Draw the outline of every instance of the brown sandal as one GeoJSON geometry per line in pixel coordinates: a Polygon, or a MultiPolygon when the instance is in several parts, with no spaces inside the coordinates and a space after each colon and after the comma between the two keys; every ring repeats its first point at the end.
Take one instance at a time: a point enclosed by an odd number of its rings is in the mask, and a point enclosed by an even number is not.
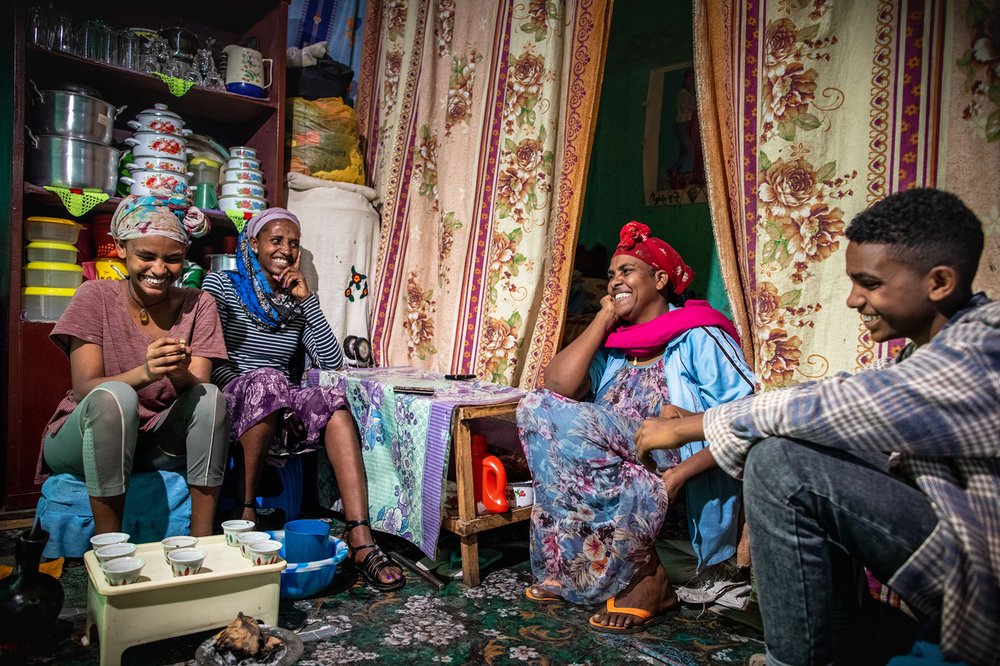
{"type": "Polygon", "coordinates": [[[347,538],[349,532],[356,527],[363,526],[371,527],[369,519],[357,521],[349,520],[344,523],[345,527],[341,538],[348,543],[349,558],[369,586],[384,592],[397,590],[403,587],[406,582],[405,576],[401,575],[398,580],[391,582],[384,582],[378,577],[385,568],[398,566],[388,558],[376,543],[365,544],[357,547],[351,546],[347,538]],[[369,553],[365,556],[360,565],[356,561],[355,557],[356,553],[370,548],[369,553]]]}

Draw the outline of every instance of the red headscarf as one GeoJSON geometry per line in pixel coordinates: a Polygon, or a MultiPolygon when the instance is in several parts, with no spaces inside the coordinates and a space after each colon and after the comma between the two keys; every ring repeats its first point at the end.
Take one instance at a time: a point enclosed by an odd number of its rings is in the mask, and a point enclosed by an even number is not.
{"type": "Polygon", "coordinates": [[[674,293],[681,294],[690,283],[694,276],[694,272],[671,246],[663,240],[651,236],[649,227],[639,222],[631,221],[620,230],[620,241],[613,256],[624,254],[638,258],[656,269],[665,271],[668,275],[670,287],[674,293]]]}

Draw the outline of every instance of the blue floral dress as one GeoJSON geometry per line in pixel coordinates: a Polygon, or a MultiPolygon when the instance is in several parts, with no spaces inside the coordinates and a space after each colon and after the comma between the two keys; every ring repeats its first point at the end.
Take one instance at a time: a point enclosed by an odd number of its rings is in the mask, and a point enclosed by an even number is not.
{"type": "MultiPolygon", "coordinates": [[[[539,585],[571,602],[585,604],[600,602],[626,588],[638,568],[656,555],[652,543],[662,529],[668,507],[668,498],[660,476],[650,472],[635,458],[634,434],[644,418],[658,415],[661,407],[670,404],[662,359],[643,367],[625,366],[600,389],[593,402],[576,402],[545,390],[534,391],[523,398],[516,413],[519,434],[534,481],[535,502],[531,518],[531,566],[539,585]]],[[[681,461],[678,451],[670,451],[666,467],[673,467],[681,461]]],[[[671,510],[683,518],[685,512],[671,510]]]]}

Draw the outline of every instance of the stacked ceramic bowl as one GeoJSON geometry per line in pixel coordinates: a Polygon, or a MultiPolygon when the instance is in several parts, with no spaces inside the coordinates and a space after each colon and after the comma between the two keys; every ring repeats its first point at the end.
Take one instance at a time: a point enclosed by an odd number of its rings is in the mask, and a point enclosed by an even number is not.
{"type": "Polygon", "coordinates": [[[188,149],[185,138],[192,131],[184,129],[184,121],[179,115],[168,110],[167,105],[157,103],[153,108],[142,111],[135,120],[129,121],[128,125],[135,130],[134,135],[124,141],[132,148],[132,163],[126,165],[132,174],[120,180],[129,186],[129,194],[146,195],[156,191],[168,190],[177,194],[187,195],[191,174],[188,170],[188,149]]]}
{"type": "Polygon", "coordinates": [[[237,211],[254,214],[267,208],[266,194],[263,182],[263,174],[256,149],[246,146],[236,146],[229,149],[230,157],[223,169],[223,181],[220,186],[219,208],[224,211],[237,211]]]}

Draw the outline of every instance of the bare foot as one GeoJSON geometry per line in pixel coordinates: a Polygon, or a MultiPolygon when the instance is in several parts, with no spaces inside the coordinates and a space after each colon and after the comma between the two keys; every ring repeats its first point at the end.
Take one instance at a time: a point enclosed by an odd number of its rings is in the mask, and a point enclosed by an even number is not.
{"type": "MultiPolygon", "coordinates": [[[[615,605],[620,607],[639,608],[658,616],[677,606],[679,602],[660,562],[654,555],[652,564],[637,572],[629,586],[615,597],[615,605]]],[[[627,629],[642,623],[642,619],[630,614],[620,613],[611,613],[605,608],[592,615],[592,622],[602,626],[620,629],[627,629]]]]}

